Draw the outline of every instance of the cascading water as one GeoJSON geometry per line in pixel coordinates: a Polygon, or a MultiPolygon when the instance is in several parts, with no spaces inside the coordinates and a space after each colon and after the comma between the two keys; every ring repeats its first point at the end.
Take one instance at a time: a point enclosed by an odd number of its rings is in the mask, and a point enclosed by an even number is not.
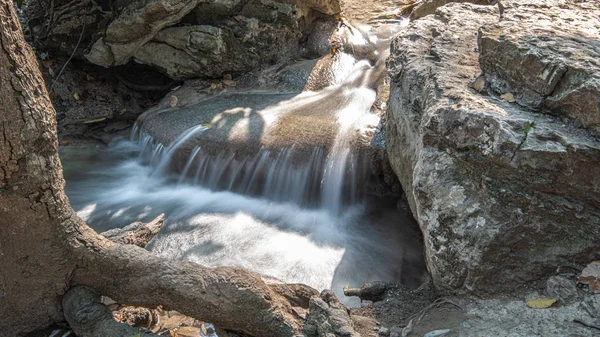
{"type": "MultiPolygon", "coordinates": [[[[331,288],[340,293],[344,285],[359,286],[366,282],[378,280],[417,283],[423,269],[420,244],[410,216],[397,210],[394,202],[366,196],[365,189],[369,174],[369,157],[353,147],[365,125],[377,123],[378,118],[369,111],[376,98],[376,83],[384,75],[385,43],[371,35],[354,29],[349,38],[359,41],[358,49],[365,50],[365,44],[372,43],[371,50],[374,60],[355,61],[344,80],[318,92],[307,92],[284,98],[257,111],[246,108],[230,109],[207,123],[193,124],[164,145],[146,131],[147,122],[136,124],[130,139],[114,143],[107,149],[84,149],[83,154],[74,147],[62,148],[68,195],[78,214],[99,231],[123,226],[133,221],[148,220],[160,213],[166,213],[166,221],[161,233],[146,247],[160,256],[194,261],[207,266],[239,266],[285,282],[305,283],[319,289],[331,288]],[[291,137],[286,129],[280,130],[292,118],[309,116],[311,123],[319,123],[321,114],[331,116],[330,129],[335,131],[330,142],[308,147],[298,140],[280,147],[264,144],[255,151],[238,151],[235,146],[221,146],[207,140],[211,133],[217,132],[228,115],[242,113],[248,118],[240,120],[239,125],[248,126],[260,120],[261,141],[270,137],[291,137]]],[[[196,111],[180,110],[177,116],[196,115],[196,111]]],[[[228,103],[239,95],[223,96],[228,103]]],[[[314,129],[328,126],[315,125],[314,129]]]]}

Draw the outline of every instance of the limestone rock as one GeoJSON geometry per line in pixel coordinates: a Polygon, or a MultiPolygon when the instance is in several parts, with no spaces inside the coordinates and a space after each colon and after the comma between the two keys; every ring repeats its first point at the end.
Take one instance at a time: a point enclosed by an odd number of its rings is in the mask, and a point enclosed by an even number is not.
{"type": "Polygon", "coordinates": [[[193,77],[219,77],[228,72],[242,72],[250,70],[253,65],[246,56],[245,50],[228,31],[212,26],[185,26],[167,28],[158,33],[152,42],[147,43],[138,50],[135,55],[136,62],[157,67],[162,70],[171,78],[180,80],[193,77]]]}
{"type": "Polygon", "coordinates": [[[303,0],[299,2],[301,6],[313,9],[327,15],[333,15],[342,12],[341,4],[342,0],[303,0]]]}
{"type": "Polygon", "coordinates": [[[334,293],[329,290],[324,290],[319,296],[315,296],[310,299],[309,310],[309,314],[304,327],[304,334],[308,337],[330,336],[341,337],[359,337],[360,335],[354,330],[353,323],[348,310],[344,305],[340,303],[334,293]]]}
{"type": "Polygon", "coordinates": [[[135,55],[139,48],[154,38],[157,33],[164,28],[176,23],[180,21],[182,17],[189,13],[201,2],[206,0],[149,0],[147,1],[136,1],[132,2],[126,7],[122,11],[110,24],[106,30],[105,43],[110,47],[115,61],[115,65],[121,65],[127,63],[131,57],[135,55]]]}
{"type": "Polygon", "coordinates": [[[453,2],[465,2],[483,5],[488,5],[494,2],[493,0],[424,0],[417,6],[413,10],[410,15],[410,20],[416,20],[431,14],[434,14],[437,8],[453,2]]]}
{"type": "Polygon", "coordinates": [[[569,304],[576,301],[580,300],[582,297],[577,288],[575,281],[563,276],[551,276],[546,283],[546,295],[554,298],[558,298],[561,302],[561,304],[569,304]]]}
{"type": "Polygon", "coordinates": [[[491,89],[497,93],[518,92],[516,99],[518,104],[528,108],[570,118],[578,125],[600,134],[600,61],[598,60],[600,44],[597,39],[600,34],[600,9],[583,4],[579,7],[572,7],[567,10],[561,6],[545,6],[546,2],[539,1],[518,7],[516,2],[507,2],[507,9],[502,21],[485,24],[479,31],[479,43],[481,68],[491,89]]]}
{"type": "MultiPolygon", "coordinates": [[[[413,22],[394,40],[388,66],[392,82],[387,120],[387,148],[391,164],[406,192],[411,209],[423,232],[428,268],[437,287],[448,290],[484,293],[513,290],[517,284],[538,279],[568,261],[589,261],[598,250],[600,209],[600,142],[588,131],[549,115],[536,112],[523,103],[527,88],[541,81],[526,83],[524,78],[506,76],[494,65],[507,58],[501,49],[482,46],[492,42],[490,28],[497,26],[499,18],[498,7],[455,3],[438,8],[434,14],[413,22]],[[498,98],[490,81],[493,74],[507,83],[513,83],[511,90],[518,104],[511,104],[498,98]],[[480,62],[487,80],[486,87],[492,95],[483,95],[469,86],[481,73],[480,62]],[[477,54],[478,31],[482,55],[477,54]]],[[[513,25],[521,28],[534,21],[551,26],[557,15],[568,17],[579,15],[589,2],[579,3],[532,0],[509,2],[503,16],[513,25]],[[529,18],[522,25],[519,17],[529,18]]],[[[543,59],[534,54],[560,56],[554,47],[569,33],[574,40],[583,39],[580,29],[588,26],[578,20],[562,25],[563,35],[542,34],[532,55],[522,60],[543,59]]],[[[591,55],[592,49],[574,41],[567,46],[573,55],[591,55]]],[[[590,83],[599,72],[589,67],[582,83],[590,83]]],[[[510,73],[533,77],[543,73],[528,74],[528,68],[513,68],[510,73]]],[[[549,86],[537,85],[552,96],[558,93],[549,86]]],[[[575,113],[580,110],[565,107],[566,113],[575,113]]],[[[507,52],[513,38],[506,36],[507,52]]],[[[592,102],[599,97],[588,91],[592,102]]],[[[567,88],[566,83],[555,88],[567,88]]]]}

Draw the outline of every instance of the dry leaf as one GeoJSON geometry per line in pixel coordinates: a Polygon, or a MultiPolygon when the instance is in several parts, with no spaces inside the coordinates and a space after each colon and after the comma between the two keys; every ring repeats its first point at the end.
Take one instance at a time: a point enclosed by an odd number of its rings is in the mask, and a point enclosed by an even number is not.
{"type": "Polygon", "coordinates": [[[170,98],[170,106],[173,108],[177,106],[178,102],[178,100],[177,96],[173,95],[171,95],[170,98]]]}
{"type": "Polygon", "coordinates": [[[581,274],[579,278],[579,282],[588,285],[589,289],[594,293],[600,293],[600,261],[593,261],[585,267],[581,274]]]}
{"type": "Polygon", "coordinates": [[[224,74],[223,76],[223,80],[232,80],[232,75],[230,74],[224,74]]]}
{"type": "Polygon", "coordinates": [[[123,108],[122,110],[121,108],[120,114],[125,114],[123,113],[127,112],[127,108],[123,108]]]}
{"type": "Polygon", "coordinates": [[[64,140],[60,142],[59,145],[62,146],[66,146],[70,143],[68,142],[70,141],[64,140]]]}
{"type": "Polygon", "coordinates": [[[511,93],[505,93],[500,96],[500,98],[510,103],[512,103],[516,102],[516,99],[515,99],[513,94],[511,93]]]}
{"type": "Polygon", "coordinates": [[[42,63],[45,68],[50,68],[52,66],[53,62],[52,60],[46,59],[47,60],[43,60],[42,63]]]}
{"type": "Polygon", "coordinates": [[[228,86],[229,86],[233,87],[237,85],[237,83],[235,81],[231,80],[223,80],[222,82],[228,86]]]}
{"type": "Polygon", "coordinates": [[[211,83],[211,89],[223,89],[223,84],[221,83],[211,83]]]}
{"type": "Polygon", "coordinates": [[[92,82],[96,79],[93,76],[88,73],[87,75],[86,73],[86,79],[88,82],[92,82]]]}
{"type": "Polygon", "coordinates": [[[551,307],[551,306],[557,302],[557,298],[537,298],[539,299],[530,300],[526,302],[527,306],[531,308],[538,309],[543,309],[551,307]]]}
{"type": "Polygon", "coordinates": [[[236,15],[235,17],[234,15],[234,19],[239,22],[240,22],[246,19],[245,18],[245,17],[241,15],[236,15]]]}
{"type": "Polygon", "coordinates": [[[483,76],[479,76],[471,85],[472,88],[477,91],[480,92],[482,91],[485,85],[485,77],[483,76]]]}

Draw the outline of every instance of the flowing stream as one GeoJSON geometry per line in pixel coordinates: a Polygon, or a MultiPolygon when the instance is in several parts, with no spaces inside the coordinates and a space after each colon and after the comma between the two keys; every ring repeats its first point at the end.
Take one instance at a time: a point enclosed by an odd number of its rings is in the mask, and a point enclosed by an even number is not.
{"type": "MultiPolygon", "coordinates": [[[[292,111],[310,111],[334,116],[337,131],[329,147],[316,146],[298,160],[297,146],[263,147],[255,153],[241,155],[233,148],[224,148],[216,153],[207,150],[209,143],[189,144],[212,131],[210,126],[196,125],[188,128],[168,144],[160,143],[138,126],[134,128],[130,139],[121,139],[106,147],[87,145],[61,147],[61,154],[67,182],[66,190],[73,206],[80,216],[98,231],[124,226],[134,221],[147,221],[161,213],[166,213],[166,221],[160,234],[146,248],[158,255],[174,259],[187,259],[206,266],[236,266],[255,271],[266,277],[286,282],[307,284],[319,290],[332,288],[346,304],[358,304],[342,296],[342,286],[360,287],[364,283],[378,280],[404,283],[410,286],[418,285],[424,268],[421,241],[413,219],[408,213],[397,209],[396,201],[367,195],[364,185],[370,174],[368,159],[353,151],[351,145],[365,124],[379,119],[369,111],[376,98],[375,81],[383,75],[385,50],[379,47],[373,49],[377,57],[373,60],[357,60],[344,80],[319,92],[307,92],[259,112],[265,121],[273,121],[266,128],[281,122],[281,118],[271,118],[292,111]],[[180,162],[177,170],[172,170],[176,161],[180,162]],[[187,153],[180,152],[188,145],[187,153]]],[[[350,32],[362,44],[378,39],[361,32],[350,32]]]]}

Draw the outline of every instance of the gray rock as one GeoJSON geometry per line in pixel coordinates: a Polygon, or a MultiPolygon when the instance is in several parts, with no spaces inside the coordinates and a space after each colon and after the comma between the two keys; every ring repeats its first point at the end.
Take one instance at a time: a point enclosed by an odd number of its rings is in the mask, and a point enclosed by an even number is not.
{"type": "Polygon", "coordinates": [[[312,9],[324,14],[331,15],[336,14],[342,12],[342,7],[343,1],[337,0],[303,0],[299,2],[301,7],[312,9]]]}
{"type": "MultiPolygon", "coordinates": [[[[482,293],[513,290],[516,285],[541,278],[559,265],[571,261],[592,260],[600,235],[597,224],[600,218],[600,143],[586,130],[575,127],[551,116],[533,112],[520,104],[511,104],[491,96],[485,96],[471,89],[468,84],[479,76],[481,58],[477,53],[477,32],[498,22],[498,7],[466,4],[450,4],[437,9],[436,13],[413,22],[394,40],[388,66],[392,82],[387,119],[386,143],[391,164],[405,190],[411,209],[423,232],[427,264],[435,285],[441,289],[482,293]],[[535,126],[526,132],[527,122],[535,126]]],[[[553,18],[552,13],[569,16],[579,13],[585,4],[579,5],[561,3],[560,10],[554,1],[531,0],[511,3],[503,15],[520,28],[518,17],[527,13],[532,21],[553,18]]],[[[562,26],[567,35],[586,35],[574,24],[562,26]]],[[[552,45],[552,36],[544,35],[548,45],[552,45]]],[[[524,98],[515,86],[514,96],[524,98]]],[[[590,52],[590,48],[581,48],[583,54],[590,52]]],[[[481,63],[498,64],[491,59],[481,63]]],[[[503,55],[498,51],[489,56],[503,55]]]]}
{"type": "Polygon", "coordinates": [[[508,92],[515,93],[516,102],[524,107],[574,119],[577,124],[600,135],[600,62],[597,58],[600,54],[600,42],[596,39],[600,34],[600,26],[597,21],[600,11],[591,5],[572,6],[567,10],[558,5],[546,7],[543,1],[532,1],[530,5],[520,6],[514,1],[505,2],[508,7],[502,21],[489,23],[480,28],[479,34],[480,64],[488,86],[494,91],[501,94],[508,92]]]}
{"type": "Polygon", "coordinates": [[[247,54],[245,48],[226,30],[211,26],[187,26],[167,28],[159,32],[155,37],[153,41],[142,46],[135,54],[135,60],[140,63],[150,65],[161,69],[171,78],[179,80],[195,77],[220,77],[226,73],[238,73],[248,71],[255,65],[247,54]]]}
{"type": "Polygon", "coordinates": [[[575,281],[570,279],[563,276],[551,276],[546,283],[546,294],[550,297],[557,298],[563,303],[568,304],[572,303],[581,299],[581,295],[578,290],[575,281]]]}
{"type": "MultiPolygon", "coordinates": [[[[109,23],[95,23],[94,26],[101,30],[106,25],[104,33],[100,32],[85,55],[89,62],[106,67],[122,65],[133,59],[137,62],[155,67],[176,80],[195,78],[215,78],[227,73],[241,74],[261,65],[267,65],[290,59],[298,55],[300,48],[299,44],[301,35],[298,23],[300,18],[295,0],[252,0],[248,1],[232,0],[149,0],[131,2],[119,10],[118,15],[109,23]],[[187,25],[180,25],[182,18],[187,25]]],[[[301,2],[301,7],[309,11],[315,6],[323,7],[323,3],[339,6],[339,0],[325,1],[301,2]]]]}
{"type": "Polygon", "coordinates": [[[494,1],[492,0],[424,0],[417,6],[413,10],[410,15],[410,20],[415,20],[419,19],[428,15],[434,14],[436,10],[440,7],[453,2],[466,2],[483,5],[488,5],[494,1]]]}
{"type": "Polygon", "coordinates": [[[151,40],[161,30],[180,21],[183,17],[194,9],[197,5],[206,0],[151,0],[147,1],[136,1],[132,2],[120,12],[120,13],[110,24],[107,28],[104,42],[110,49],[114,61],[114,65],[121,65],[126,63],[137,53],[138,49],[151,40]]]}
{"type": "Polygon", "coordinates": [[[389,328],[383,327],[379,329],[379,331],[378,335],[384,337],[388,337],[390,335],[390,331],[389,328]]]}
{"type": "Polygon", "coordinates": [[[320,295],[311,298],[309,306],[309,314],[305,324],[303,332],[308,337],[332,336],[339,337],[359,337],[360,335],[354,330],[353,323],[348,310],[344,305],[340,303],[334,293],[330,290],[324,290],[320,295]]]}

